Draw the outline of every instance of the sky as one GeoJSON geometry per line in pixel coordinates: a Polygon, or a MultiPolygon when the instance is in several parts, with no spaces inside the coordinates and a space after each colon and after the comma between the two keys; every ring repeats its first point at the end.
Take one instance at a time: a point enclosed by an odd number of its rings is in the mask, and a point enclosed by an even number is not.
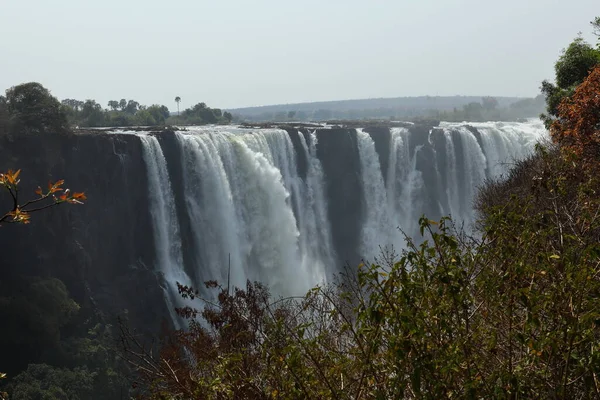
{"type": "Polygon", "coordinates": [[[595,41],[589,22],[600,13],[600,0],[299,0],[171,0],[0,0],[0,91],[23,82],[38,81],[59,98],[94,99],[104,106],[111,99],[134,99],[143,104],[165,104],[172,110],[176,109],[174,98],[180,95],[182,109],[203,101],[212,107],[224,108],[317,101],[427,95],[461,95],[534,96],[539,93],[540,81],[553,78],[553,65],[563,48],[580,32],[591,42],[595,41]]]}

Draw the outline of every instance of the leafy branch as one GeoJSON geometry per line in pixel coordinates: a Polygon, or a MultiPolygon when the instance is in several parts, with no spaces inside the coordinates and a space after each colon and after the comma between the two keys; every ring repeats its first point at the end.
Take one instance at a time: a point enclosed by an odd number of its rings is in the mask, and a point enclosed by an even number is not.
{"type": "Polygon", "coordinates": [[[63,189],[64,179],[53,183],[49,181],[47,190],[43,190],[40,186],[35,192],[38,197],[27,201],[21,204],[19,197],[19,186],[20,181],[19,177],[21,170],[14,171],[10,170],[5,173],[0,173],[0,185],[4,187],[12,198],[12,208],[3,215],[0,219],[0,225],[3,223],[16,223],[29,224],[31,213],[37,212],[63,203],[76,204],[82,204],[87,198],[83,192],[73,192],[69,189],[63,189]]]}

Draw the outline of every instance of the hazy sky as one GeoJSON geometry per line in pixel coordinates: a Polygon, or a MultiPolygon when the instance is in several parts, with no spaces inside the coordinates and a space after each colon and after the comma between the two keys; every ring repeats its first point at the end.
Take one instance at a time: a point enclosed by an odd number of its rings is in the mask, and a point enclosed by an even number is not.
{"type": "Polygon", "coordinates": [[[225,108],[245,106],[341,99],[427,95],[477,95],[534,96],[542,79],[553,77],[553,64],[562,49],[581,31],[587,39],[594,40],[589,23],[600,11],[600,0],[296,0],[161,0],[0,0],[0,90],[28,81],[39,81],[60,98],[95,99],[105,107],[109,99],[133,98],[143,104],[162,103],[175,110],[174,97],[181,96],[184,108],[204,100],[209,106],[225,108]]]}

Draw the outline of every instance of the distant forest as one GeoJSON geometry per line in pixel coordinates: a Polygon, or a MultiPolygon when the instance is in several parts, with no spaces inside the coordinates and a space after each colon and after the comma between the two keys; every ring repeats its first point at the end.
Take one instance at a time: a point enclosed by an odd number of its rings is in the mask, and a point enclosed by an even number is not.
{"type": "MultiPolygon", "coordinates": [[[[456,96],[452,97],[432,97],[428,96],[381,99],[351,100],[280,105],[234,109],[226,111],[218,108],[212,108],[202,101],[191,107],[179,112],[180,97],[175,98],[177,112],[171,112],[167,106],[157,104],[146,106],[132,99],[110,100],[105,107],[91,99],[84,101],[73,99],[65,99],[55,105],[66,115],[67,126],[84,128],[89,127],[111,127],[224,124],[250,122],[292,122],[358,120],[401,120],[416,121],[425,119],[454,122],[469,121],[507,121],[541,116],[545,108],[545,99],[542,94],[534,98],[484,97],[456,96]]],[[[9,101],[11,96],[27,98],[48,97],[40,93],[49,92],[37,82],[18,86],[18,94],[13,87],[7,91],[7,98],[0,96],[0,102],[9,101]]]]}
{"type": "Polygon", "coordinates": [[[67,116],[68,124],[73,127],[112,127],[221,124],[252,122],[292,122],[347,120],[407,120],[416,121],[424,119],[454,122],[467,121],[514,120],[539,116],[544,111],[545,101],[543,95],[533,98],[455,96],[451,97],[431,97],[431,96],[320,102],[241,108],[226,111],[218,108],[211,108],[204,101],[182,111],[179,110],[180,96],[174,99],[178,110],[172,113],[167,106],[155,104],[147,106],[131,99],[110,100],[105,108],[94,100],[65,99],[61,101],[61,108],[67,116]]]}
{"type": "Polygon", "coordinates": [[[456,96],[448,97],[434,97],[430,96],[319,102],[232,109],[227,111],[209,107],[202,102],[180,112],[178,107],[182,98],[176,97],[175,101],[178,110],[172,113],[166,105],[142,105],[133,99],[110,100],[105,108],[94,100],[81,101],[73,99],[62,100],[61,104],[71,126],[86,127],[113,127],[223,124],[249,122],[294,122],[344,120],[413,120],[431,119],[453,122],[469,121],[514,120],[539,116],[545,110],[545,98],[540,95],[535,98],[456,96]]]}
{"type": "MultiPolygon", "coordinates": [[[[226,124],[232,122],[232,115],[217,108],[211,108],[202,102],[173,115],[165,105],[157,105],[145,106],[134,100],[120,99],[108,101],[108,108],[104,108],[94,100],[81,101],[74,99],[64,99],[61,103],[71,126],[88,127],[117,127],[140,126],[183,125],[226,124]]],[[[175,101],[178,108],[181,98],[177,97],[175,101]]]]}
{"type": "Polygon", "coordinates": [[[431,96],[388,98],[307,103],[253,107],[229,110],[233,115],[234,121],[262,122],[303,121],[348,120],[378,119],[391,120],[406,120],[435,119],[453,122],[459,121],[513,120],[538,116],[545,110],[545,101],[543,95],[533,98],[454,96],[449,97],[431,96]]]}

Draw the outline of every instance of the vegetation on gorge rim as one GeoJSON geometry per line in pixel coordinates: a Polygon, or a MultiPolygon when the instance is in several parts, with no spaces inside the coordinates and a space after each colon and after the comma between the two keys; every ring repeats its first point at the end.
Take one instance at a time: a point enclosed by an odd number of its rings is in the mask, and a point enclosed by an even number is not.
{"type": "MultiPolygon", "coordinates": [[[[232,122],[232,115],[217,108],[211,108],[202,102],[191,107],[176,115],[172,115],[167,107],[163,105],[144,106],[133,100],[120,99],[120,101],[112,100],[108,102],[108,109],[103,109],[101,105],[93,100],[80,101],[73,99],[66,99],[61,102],[71,126],[90,127],[116,127],[139,126],[186,125],[225,124],[232,122]]],[[[177,96],[176,101],[178,109],[181,99],[177,96]]]]}
{"type": "MultiPolygon", "coordinates": [[[[163,105],[144,106],[133,100],[120,99],[120,101],[112,100],[108,102],[108,108],[104,109],[101,105],[94,100],[81,101],[73,99],[65,99],[60,102],[45,88],[40,83],[31,82],[9,88],[6,92],[6,96],[0,96],[0,131],[11,131],[17,133],[62,133],[69,132],[72,127],[111,127],[185,125],[226,124],[232,121],[232,115],[217,108],[211,108],[202,102],[172,116],[167,107],[163,105]]],[[[181,100],[178,96],[176,100],[178,108],[181,100]]]]}

